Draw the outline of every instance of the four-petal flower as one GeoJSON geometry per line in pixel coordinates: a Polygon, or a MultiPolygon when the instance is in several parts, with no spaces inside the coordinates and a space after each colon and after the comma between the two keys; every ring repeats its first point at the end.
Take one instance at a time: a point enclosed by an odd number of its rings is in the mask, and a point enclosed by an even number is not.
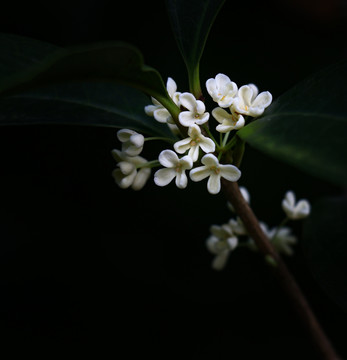
{"type": "Polygon", "coordinates": [[[207,122],[209,118],[209,113],[205,112],[205,104],[200,100],[198,100],[190,93],[187,92],[180,95],[179,100],[181,105],[188,110],[181,111],[179,115],[179,121],[182,125],[187,127],[191,126],[195,124],[201,125],[207,122]]]}
{"type": "Polygon", "coordinates": [[[225,164],[220,164],[216,156],[212,154],[206,154],[201,160],[203,166],[195,168],[190,171],[190,178],[194,181],[200,181],[208,177],[207,188],[210,194],[218,194],[221,188],[221,177],[233,182],[238,181],[241,175],[241,171],[235,166],[230,164],[224,165],[225,164]]]}
{"type": "Polygon", "coordinates": [[[233,112],[229,113],[225,110],[219,107],[216,107],[212,112],[213,117],[221,124],[216,127],[217,132],[226,133],[232,130],[237,130],[243,127],[245,123],[245,121],[244,117],[240,114],[233,112]]]}
{"type": "Polygon", "coordinates": [[[189,150],[188,155],[192,158],[193,162],[197,161],[199,156],[199,151],[200,147],[205,153],[215,152],[215,144],[212,139],[208,138],[201,134],[200,126],[194,124],[189,127],[188,133],[189,137],[179,141],[174,144],[174,148],[177,153],[182,154],[189,150]]]}
{"type": "Polygon", "coordinates": [[[124,153],[116,149],[111,151],[112,155],[117,162],[118,169],[113,170],[112,175],[114,177],[115,181],[120,188],[125,189],[131,186],[133,190],[139,190],[143,188],[147,181],[151,173],[151,169],[147,167],[143,167],[148,161],[142,157],[138,156],[128,156],[124,153]],[[137,169],[140,165],[141,167],[138,172],[137,169]]]}
{"type": "Polygon", "coordinates": [[[140,154],[143,148],[144,142],[144,136],[132,130],[128,129],[122,129],[117,132],[117,136],[120,141],[122,142],[122,150],[126,155],[131,156],[136,156],[140,154]]]}
{"type": "Polygon", "coordinates": [[[285,194],[285,198],[282,201],[282,207],[284,211],[289,219],[294,220],[302,219],[306,217],[310,214],[310,205],[308,201],[304,199],[300,200],[296,203],[295,195],[293,191],[289,191],[285,194]]]}
{"type": "Polygon", "coordinates": [[[154,182],[159,186],[167,186],[176,176],[176,186],[181,189],[186,188],[188,181],[185,171],[192,168],[193,162],[190,156],[185,156],[179,159],[176,153],[171,150],[165,150],[160,153],[159,158],[159,163],[165,167],[164,169],[159,169],[154,175],[154,182]]]}
{"type": "Polygon", "coordinates": [[[214,78],[216,79],[211,78],[206,81],[206,87],[208,92],[214,101],[217,102],[219,106],[225,108],[230,106],[233,102],[238,90],[236,83],[232,82],[229,77],[225,75],[220,73],[214,78]]]}
{"type": "Polygon", "coordinates": [[[211,236],[206,240],[206,245],[208,249],[211,253],[216,255],[212,263],[212,268],[216,270],[222,270],[225,266],[230,253],[233,250],[237,247],[238,243],[238,238],[234,235],[232,230],[228,223],[221,226],[215,225],[210,226],[211,236]]]}
{"type": "Polygon", "coordinates": [[[270,92],[266,91],[259,94],[258,88],[253,84],[251,84],[242,86],[238,91],[238,94],[233,103],[233,108],[235,112],[245,115],[248,115],[254,117],[260,116],[264,112],[265,108],[271,104],[272,100],[272,96],[270,92]]]}

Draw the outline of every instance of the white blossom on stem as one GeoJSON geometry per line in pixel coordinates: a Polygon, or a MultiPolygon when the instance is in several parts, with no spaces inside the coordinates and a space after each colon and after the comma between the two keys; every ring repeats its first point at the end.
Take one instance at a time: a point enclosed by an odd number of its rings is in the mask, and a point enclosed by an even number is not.
{"type": "Polygon", "coordinates": [[[119,150],[115,149],[111,151],[112,155],[117,162],[118,167],[111,173],[115,181],[120,188],[125,189],[130,187],[134,190],[139,190],[143,188],[147,181],[151,173],[151,169],[147,167],[143,167],[148,161],[142,157],[138,156],[129,156],[119,150]],[[142,167],[138,170],[138,166],[142,167]]]}
{"type": "Polygon", "coordinates": [[[230,164],[224,165],[225,164],[220,164],[216,156],[212,154],[206,154],[201,160],[203,166],[195,168],[190,171],[190,177],[193,181],[197,182],[209,177],[207,184],[207,188],[210,194],[216,194],[220,192],[221,186],[221,179],[222,177],[229,181],[235,182],[239,179],[241,175],[241,171],[235,166],[230,164]]]}
{"type": "Polygon", "coordinates": [[[285,198],[282,201],[282,207],[284,211],[289,219],[294,220],[302,219],[306,217],[310,214],[310,203],[305,199],[300,200],[296,203],[295,195],[293,191],[289,191],[285,194],[285,198]]]}
{"type": "Polygon", "coordinates": [[[187,127],[191,126],[195,124],[201,125],[207,122],[209,118],[209,113],[205,112],[205,104],[201,101],[196,99],[193,94],[187,92],[180,94],[179,99],[181,105],[188,110],[180,112],[179,117],[179,121],[182,125],[187,127]]]}
{"type": "Polygon", "coordinates": [[[291,233],[291,228],[287,227],[280,227],[278,230],[275,226],[275,228],[271,229],[269,235],[270,240],[278,252],[290,256],[294,254],[293,250],[290,246],[297,243],[297,238],[293,235],[291,233]]]}
{"type": "Polygon", "coordinates": [[[234,99],[237,94],[238,90],[236,83],[232,82],[229,77],[223,74],[219,73],[215,78],[208,79],[206,82],[206,87],[208,92],[214,101],[217,102],[220,107],[225,108],[229,107],[233,103],[234,99]]]}
{"type": "Polygon", "coordinates": [[[206,242],[207,249],[215,256],[212,263],[212,268],[216,270],[222,270],[225,266],[227,262],[230,252],[236,248],[238,244],[238,239],[233,233],[232,229],[227,223],[221,226],[213,225],[210,227],[211,235],[206,242]]]}
{"type": "MultiPolygon", "coordinates": [[[[292,229],[288,227],[282,226],[284,227],[276,227],[269,229],[268,225],[263,222],[259,222],[260,226],[265,234],[273,245],[277,252],[290,256],[294,254],[293,250],[291,246],[297,243],[297,238],[291,233],[292,229]]],[[[256,251],[257,247],[253,239],[250,238],[248,242],[249,248],[256,251]]]]}
{"type": "Polygon", "coordinates": [[[136,156],[140,154],[143,148],[144,142],[144,136],[132,130],[128,129],[122,129],[117,132],[117,136],[120,142],[121,140],[122,144],[122,150],[126,155],[131,156],[136,156]]]}
{"type": "Polygon", "coordinates": [[[271,104],[272,100],[272,96],[270,92],[266,91],[259,94],[258,88],[253,84],[251,84],[242,86],[238,91],[238,94],[233,103],[232,106],[235,112],[245,115],[248,115],[253,117],[260,116],[264,112],[265,108],[271,104]]]}
{"type": "Polygon", "coordinates": [[[233,112],[229,113],[225,110],[220,107],[218,107],[212,110],[212,116],[221,124],[216,127],[217,132],[226,133],[233,130],[237,130],[243,127],[245,123],[245,121],[244,117],[240,114],[233,112]]]}
{"type": "Polygon", "coordinates": [[[174,151],[170,150],[163,150],[159,155],[159,160],[160,164],[164,166],[164,169],[159,169],[154,175],[154,182],[159,186],[167,186],[175,177],[176,186],[181,189],[186,188],[188,181],[185,171],[192,168],[193,162],[190,156],[185,156],[179,159],[177,155],[174,151]]]}
{"type": "MultiPolygon", "coordinates": [[[[145,113],[150,116],[153,116],[158,122],[163,123],[169,123],[173,124],[174,122],[171,115],[167,109],[158,101],[152,97],[153,105],[147,105],[145,108],[145,113]]],[[[179,101],[180,92],[177,92],[177,86],[174,80],[170,76],[167,81],[166,87],[169,95],[174,102],[178,107],[180,106],[179,101]]]]}
{"type": "Polygon", "coordinates": [[[235,221],[235,219],[231,219],[229,220],[229,224],[233,232],[237,235],[247,235],[247,230],[244,225],[244,224],[240,218],[241,217],[237,217],[235,221]]]}
{"type": "Polygon", "coordinates": [[[194,124],[189,127],[188,134],[189,137],[179,141],[174,144],[174,148],[177,153],[182,154],[189,150],[188,155],[192,158],[193,162],[197,161],[199,156],[199,151],[200,147],[205,153],[215,152],[215,144],[213,140],[202,135],[200,127],[194,124]]]}

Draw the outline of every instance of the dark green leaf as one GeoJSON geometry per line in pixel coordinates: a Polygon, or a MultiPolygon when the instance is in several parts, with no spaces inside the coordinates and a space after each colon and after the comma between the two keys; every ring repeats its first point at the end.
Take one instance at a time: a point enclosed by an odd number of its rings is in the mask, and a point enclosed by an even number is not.
{"type": "Polygon", "coordinates": [[[140,91],[122,85],[109,83],[75,83],[73,84],[63,84],[0,99],[0,125],[50,124],[90,125],[123,128],[130,128],[149,135],[172,137],[172,134],[167,125],[159,123],[152,117],[147,116],[143,108],[151,103],[150,99],[140,91]]]}
{"type": "Polygon", "coordinates": [[[38,72],[43,63],[46,63],[51,57],[55,57],[61,50],[61,48],[48,43],[25,37],[9,34],[0,34],[0,91],[2,91],[24,81],[34,73],[38,72]]]}
{"type": "Polygon", "coordinates": [[[278,98],[260,118],[238,131],[238,135],[252,146],[274,157],[284,161],[320,178],[338,184],[347,185],[347,177],[347,93],[346,83],[347,77],[347,62],[343,61],[319,72],[296,86],[278,98]]]}
{"type": "Polygon", "coordinates": [[[188,69],[190,78],[199,69],[199,64],[210,29],[217,15],[225,0],[193,0],[189,1],[179,0],[166,0],[167,8],[173,31],[178,45],[188,69]]]}
{"type": "Polygon", "coordinates": [[[334,301],[347,311],[347,230],[346,226],[347,214],[347,200],[342,198],[325,198],[314,204],[311,214],[304,224],[304,230],[302,244],[307,260],[309,266],[316,280],[334,301]]]}
{"type": "MultiPolygon", "coordinates": [[[[0,91],[5,95],[21,92],[26,90],[58,83],[71,82],[114,82],[127,84],[149,94],[174,111],[179,111],[167,93],[165,85],[158,71],[145,65],[141,54],[138,49],[128,44],[117,42],[111,42],[99,43],[57,50],[47,56],[35,57],[36,51],[36,46],[32,55],[31,47],[32,41],[26,46],[23,38],[23,43],[19,50],[14,46],[7,46],[5,56],[6,60],[1,65],[0,73],[12,73],[14,77],[8,76],[0,87],[0,91]],[[22,54],[24,59],[34,57],[34,64],[13,73],[10,64],[12,56],[17,61],[18,53],[22,54]]],[[[11,38],[6,39],[11,43],[11,38]]],[[[18,42],[16,37],[14,42],[18,42]]]]}

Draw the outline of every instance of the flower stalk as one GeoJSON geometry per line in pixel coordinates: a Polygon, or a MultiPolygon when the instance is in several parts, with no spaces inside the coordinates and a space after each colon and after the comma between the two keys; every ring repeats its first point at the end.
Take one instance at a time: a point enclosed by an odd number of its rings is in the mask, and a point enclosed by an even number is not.
{"type": "Polygon", "coordinates": [[[257,218],[247,202],[242,195],[237,182],[232,182],[222,179],[222,188],[228,200],[232,205],[248,231],[249,235],[253,238],[259,250],[267,259],[271,258],[272,262],[277,265],[270,267],[278,280],[281,286],[291,301],[293,306],[307,330],[318,353],[323,360],[342,360],[337,354],[330,341],[324,332],[296,281],[279,255],[263,231],[257,218]]]}

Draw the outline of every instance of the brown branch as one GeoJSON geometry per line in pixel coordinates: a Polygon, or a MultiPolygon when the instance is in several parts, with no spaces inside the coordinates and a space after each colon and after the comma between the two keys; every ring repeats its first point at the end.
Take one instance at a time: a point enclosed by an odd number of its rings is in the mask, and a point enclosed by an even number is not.
{"type": "Polygon", "coordinates": [[[333,347],[317,320],[308,303],[291,273],[260,227],[259,222],[254,213],[248,204],[244,199],[240,191],[237,183],[229,182],[222,178],[222,187],[227,199],[231,202],[234,207],[236,212],[243,222],[250,236],[255,242],[260,252],[265,256],[270,257],[274,265],[271,267],[281,286],[290,299],[302,322],[306,328],[321,358],[327,360],[340,360],[333,347]]]}

